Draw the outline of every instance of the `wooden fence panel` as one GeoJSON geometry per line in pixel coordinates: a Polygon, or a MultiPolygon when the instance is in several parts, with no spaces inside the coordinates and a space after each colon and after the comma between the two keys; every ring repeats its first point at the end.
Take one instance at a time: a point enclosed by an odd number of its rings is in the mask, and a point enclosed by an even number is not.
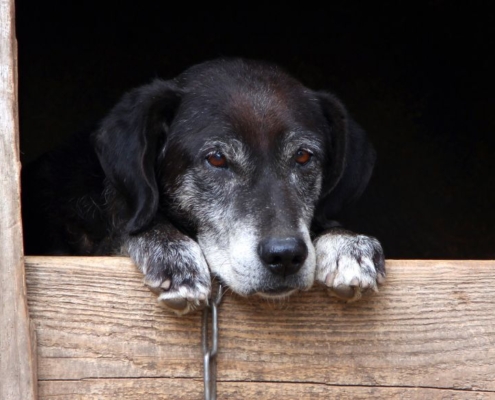
{"type": "MultiPolygon", "coordinates": [[[[287,300],[274,302],[254,298],[244,299],[228,293],[221,305],[219,314],[220,344],[218,363],[219,398],[233,399],[254,398],[270,399],[331,398],[354,399],[495,399],[495,297],[492,292],[495,284],[495,261],[388,261],[389,279],[379,292],[351,305],[331,298],[320,288],[297,294],[287,300]]],[[[200,312],[179,318],[158,306],[153,295],[143,286],[140,274],[127,258],[26,257],[29,307],[37,331],[40,399],[140,399],[147,395],[155,399],[193,399],[202,397],[202,359],[200,341],[200,312]]]]}

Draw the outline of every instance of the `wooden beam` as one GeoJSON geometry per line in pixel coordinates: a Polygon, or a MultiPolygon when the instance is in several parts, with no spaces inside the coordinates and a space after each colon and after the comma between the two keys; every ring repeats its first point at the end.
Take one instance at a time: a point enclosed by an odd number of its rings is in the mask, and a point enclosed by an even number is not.
{"type": "Polygon", "coordinates": [[[18,131],[17,98],[17,52],[14,28],[14,0],[0,0],[0,324],[0,400],[27,400],[36,398],[37,379],[32,348],[34,344],[31,335],[27,307],[24,273],[20,200],[20,169],[18,131]]]}
{"type": "MultiPolygon", "coordinates": [[[[321,288],[297,294],[285,301],[271,302],[255,298],[243,299],[228,293],[221,305],[219,316],[220,329],[218,371],[219,398],[299,399],[304,398],[383,399],[409,398],[426,399],[495,399],[495,297],[492,292],[495,284],[495,261],[388,261],[388,281],[378,294],[369,296],[356,303],[346,304],[332,298],[321,288]]],[[[127,258],[114,257],[110,258],[26,257],[29,308],[37,331],[40,399],[140,399],[147,396],[157,399],[183,399],[202,398],[202,359],[200,341],[200,312],[180,318],[162,309],[144,286],[140,274],[127,258]]]]}

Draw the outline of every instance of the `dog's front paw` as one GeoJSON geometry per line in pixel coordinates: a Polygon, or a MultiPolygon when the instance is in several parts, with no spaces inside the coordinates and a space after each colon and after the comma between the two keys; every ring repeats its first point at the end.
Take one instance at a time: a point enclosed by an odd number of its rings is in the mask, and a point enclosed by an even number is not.
{"type": "Polygon", "coordinates": [[[143,237],[128,241],[128,252],[133,260],[145,275],[144,282],[149,289],[158,295],[158,300],[165,306],[179,315],[183,315],[206,305],[211,291],[211,279],[206,260],[198,244],[190,238],[184,237],[176,241],[150,241],[143,237]]]}
{"type": "Polygon", "coordinates": [[[385,264],[383,250],[377,239],[368,236],[355,234],[351,232],[342,230],[336,230],[318,237],[314,242],[316,253],[316,280],[326,286],[332,295],[351,301],[358,300],[365,291],[370,290],[377,291],[377,286],[385,281],[385,264]]]}

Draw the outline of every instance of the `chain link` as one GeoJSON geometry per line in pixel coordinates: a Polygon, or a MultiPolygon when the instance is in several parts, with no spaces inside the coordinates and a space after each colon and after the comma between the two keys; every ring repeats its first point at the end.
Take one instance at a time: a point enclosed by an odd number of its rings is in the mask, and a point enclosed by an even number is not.
{"type": "Polygon", "coordinates": [[[221,285],[219,285],[217,291],[216,296],[211,298],[211,304],[205,307],[203,311],[202,328],[202,344],[204,360],[204,396],[205,400],[216,400],[216,359],[218,347],[218,306],[222,300],[223,289],[221,285]],[[211,311],[212,336],[210,347],[209,332],[209,319],[210,309],[211,311]]]}

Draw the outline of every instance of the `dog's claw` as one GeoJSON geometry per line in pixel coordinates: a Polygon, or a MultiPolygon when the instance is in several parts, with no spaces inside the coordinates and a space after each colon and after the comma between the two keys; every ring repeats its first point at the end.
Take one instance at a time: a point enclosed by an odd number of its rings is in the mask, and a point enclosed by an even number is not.
{"type": "Polygon", "coordinates": [[[168,299],[162,300],[162,304],[171,309],[175,311],[183,312],[187,307],[188,305],[188,300],[187,300],[183,298],[180,298],[176,299],[168,299]]]}
{"type": "Polygon", "coordinates": [[[169,279],[165,280],[160,286],[160,288],[164,290],[168,290],[170,288],[171,284],[171,280],[169,279]]]}
{"type": "Polygon", "coordinates": [[[173,311],[178,315],[184,315],[192,311],[204,308],[207,303],[206,298],[208,297],[204,294],[199,294],[195,297],[196,296],[189,295],[185,297],[177,296],[179,297],[171,297],[178,294],[176,293],[171,295],[167,293],[162,293],[158,298],[160,304],[173,311]]]}
{"type": "Polygon", "coordinates": [[[171,285],[171,280],[167,279],[162,282],[161,280],[154,280],[146,278],[144,280],[144,284],[148,289],[156,294],[159,294],[170,289],[171,285]]]}
{"type": "Polygon", "coordinates": [[[341,285],[328,289],[331,295],[346,300],[353,300],[356,296],[357,293],[360,293],[359,288],[352,286],[342,285],[341,285]]]}
{"type": "Polygon", "coordinates": [[[158,296],[159,303],[179,315],[183,315],[195,310],[203,308],[206,304],[211,289],[209,280],[203,283],[199,282],[195,282],[194,286],[184,285],[174,286],[169,278],[160,285],[156,291],[151,288],[158,296]]]}
{"type": "Polygon", "coordinates": [[[170,309],[180,316],[188,313],[197,309],[202,309],[207,302],[207,301],[210,290],[210,285],[202,285],[197,283],[194,287],[181,286],[177,288],[172,288],[172,283],[170,279],[165,279],[161,284],[160,281],[145,278],[144,283],[150,290],[158,296],[158,300],[160,304],[170,309]]]}

